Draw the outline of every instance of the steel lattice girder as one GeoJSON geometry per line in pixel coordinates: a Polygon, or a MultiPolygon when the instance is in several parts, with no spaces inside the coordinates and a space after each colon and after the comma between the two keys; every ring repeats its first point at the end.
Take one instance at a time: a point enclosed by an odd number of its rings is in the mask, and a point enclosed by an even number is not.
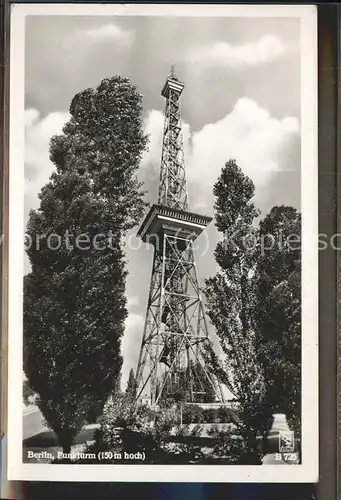
{"type": "Polygon", "coordinates": [[[183,147],[183,142],[181,128],[181,120],[179,102],[179,93],[170,89],[166,103],[161,164],[159,194],[159,204],[180,209],[187,210],[188,206],[188,198],[186,182],[183,147]]]}
{"type": "MultiPolygon", "coordinates": [[[[200,351],[200,344],[209,341],[202,300],[197,278],[192,241],[170,235],[164,234],[162,251],[155,251],[145,326],[137,373],[137,400],[149,383],[151,401],[157,403],[162,396],[168,380],[175,377],[181,378],[184,373],[189,370],[191,362],[201,365],[201,377],[205,378],[219,399],[220,395],[216,383],[206,369],[200,351]],[[162,383],[158,391],[158,383],[162,383]]],[[[197,380],[202,389],[200,393],[205,393],[205,380],[197,380]]]]}
{"type": "Polygon", "coordinates": [[[206,381],[221,402],[224,399],[219,385],[207,370],[201,353],[204,343],[209,341],[203,303],[197,278],[193,248],[193,241],[211,221],[210,217],[189,212],[179,100],[185,85],[174,76],[174,69],[171,76],[166,81],[161,93],[166,100],[165,117],[163,135],[158,205],[153,205],[143,221],[138,233],[142,240],[154,245],[154,257],[145,324],[136,377],[137,400],[148,386],[152,403],[157,403],[162,396],[173,387],[182,387],[187,379],[190,383],[190,399],[193,400],[195,392],[203,395],[206,381]]]}

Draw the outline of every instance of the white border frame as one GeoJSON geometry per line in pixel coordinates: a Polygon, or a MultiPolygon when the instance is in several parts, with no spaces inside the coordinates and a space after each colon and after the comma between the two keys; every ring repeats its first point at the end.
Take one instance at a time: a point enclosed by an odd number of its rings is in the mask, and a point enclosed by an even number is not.
{"type": "Polygon", "coordinates": [[[312,5],[130,5],[60,4],[17,4],[11,6],[10,87],[10,158],[9,181],[9,254],[8,317],[8,364],[9,368],[8,413],[8,480],[58,481],[199,482],[314,482],[318,480],[318,254],[317,123],[317,8],[312,5]],[[212,465],[74,465],[28,464],[22,462],[22,380],[23,336],[22,313],[23,291],[24,198],[18,194],[24,193],[24,84],[25,15],[130,16],[252,17],[291,17],[301,19],[301,118],[302,142],[301,156],[302,238],[302,445],[302,464],[289,466],[281,465],[246,466],[212,465]]]}

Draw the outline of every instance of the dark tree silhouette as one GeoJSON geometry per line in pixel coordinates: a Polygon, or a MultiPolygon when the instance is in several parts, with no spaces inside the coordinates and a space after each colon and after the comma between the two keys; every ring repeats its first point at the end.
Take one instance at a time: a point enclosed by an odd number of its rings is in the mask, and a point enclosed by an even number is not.
{"type": "Polygon", "coordinates": [[[125,282],[126,274],[122,239],[126,231],[132,228],[141,216],[144,208],[142,187],[136,176],[142,154],[146,147],[147,139],[143,131],[141,97],[128,79],[117,76],[102,81],[96,89],[88,89],[74,96],[70,107],[71,119],[64,127],[61,135],[52,137],[50,144],[50,157],[56,168],[49,181],[40,192],[40,209],[31,212],[27,226],[27,235],[32,243],[27,251],[32,270],[24,279],[24,369],[31,387],[38,395],[38,405],[48,424],[56,433],[65,453],[69,452],[74,437],[81,428],[90,408],[95,407],[100,412],[107,398],[115,390],[122,363],[120,348],[126,314],[125,282]]]}
{"type": "Polygon", "coordinates": [[[131,399],[135,397],[136,387],[136,382],[135,378],[134,371],[132,368],[129,373],[129,376],[125,393],[126,393],[127,397],[128,397],[131,399]]]}
{"type": "Polygon", "coordinates": [[[229,449],[233,449],[239,463],[260,463],[261,457],[257,436],[261,435],[265,446],[273,418],[273,412],[280,408],[280,401],[288,418],[297,428],[299,419],[300,353],[299,273],[300,249],[280,248],[278,242],[273,247],[265,242],[266,238],[277,241],[282,230],[284,237],[294,233],[300,236],[300,220],[296,210],[289,207],[274,207],[266,218],[257,226],[258,211],[252,201],[254,194],[254,186],[251,180],[245,176],[234,160],[230,160],[225,166],[214,188],[216,226],[223,235],[223,240],[216,246],[215,257],[220,269],[216,276],[208,280],[206,290],[208,313],[219,337],[221,347],[225,356],[223,363],[210,348],[207,354],[210,363],[220,380],[228,387],[239,403],[237,429],[242,445],[231,447],[231,441],[227,442],[229,449]]]}
{"type": "Polygon", "coordinates": [[[275,206],[260,224],[260,241],[264,241],[263,250],[259,256],[255,278],[257,289],[257,304],[255,310],[255,318],[258,354],[263,367],[267,382],[268,400],[275,411],[285,413],[289,425],[300,440],[301,414],[301,217],[299,212],[292,207],[275,206]]]}

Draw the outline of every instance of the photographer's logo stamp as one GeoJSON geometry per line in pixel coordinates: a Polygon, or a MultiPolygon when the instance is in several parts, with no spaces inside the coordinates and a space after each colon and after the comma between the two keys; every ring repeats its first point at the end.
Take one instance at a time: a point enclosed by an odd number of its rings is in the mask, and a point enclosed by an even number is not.
{"type": "Polygon", "coordinates": [[[279,452],[282,453],[289,453],[294,451],[295,449],[295,439],[294,432],[292,431],[287,431],[283,432],[279,432],[279,452]]]}

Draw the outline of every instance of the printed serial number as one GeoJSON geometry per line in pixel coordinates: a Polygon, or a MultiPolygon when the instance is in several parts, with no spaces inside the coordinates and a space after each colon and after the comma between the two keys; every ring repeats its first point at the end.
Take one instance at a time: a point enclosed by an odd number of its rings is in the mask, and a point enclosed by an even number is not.
{"type": "Polygon", "coordinates": [[[296,461],[298,457],[297,453],[276,453],[275,456],[275,460],[278,461],[296,461]]]}

